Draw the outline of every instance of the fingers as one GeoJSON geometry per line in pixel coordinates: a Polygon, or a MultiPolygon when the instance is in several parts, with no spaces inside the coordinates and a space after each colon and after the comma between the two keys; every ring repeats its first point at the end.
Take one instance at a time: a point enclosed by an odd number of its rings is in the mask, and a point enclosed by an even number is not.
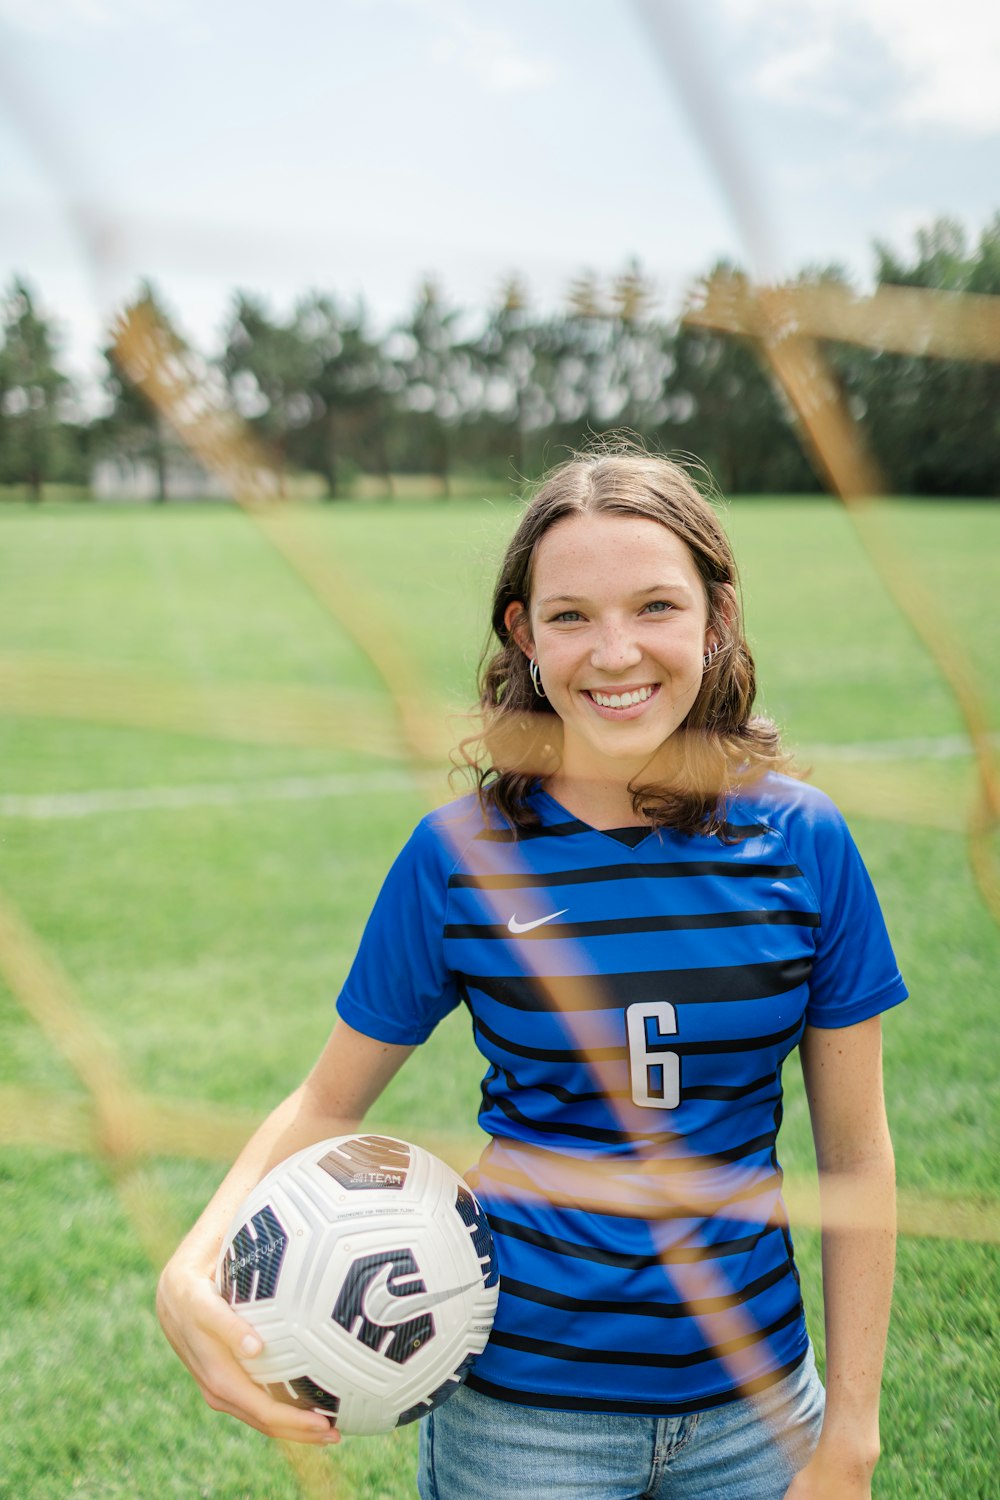
{"type": "Polygon", "coordinates": [[[262,1351],[263,1341],[245,1318],[236,1313],[218,1292],[213,1281],[200,1277],[198,1283],[189,1290],[190,1310],[188,1316],[196,1320],[197,1326],[222,1344],[234,1358],[251,1358],[262,1351]]]}
{"type": "Polygon", "coordinates": [[[213,1280],[189,1267],[167,1267],[157,1292],[157,1311],[170,1344],[191,1373],[210,1408],[235,1417],[271,1437],[296,1442],[323,1444],[339,1442],[340,1436],[330,1416],[277,1401],[253,1380],[239,1361],[250,1360],[263,1350],[263,1342],[250,1325],[230,1308],[217,1291],[213,1280]]]}
{"type": "Polygon", "coordinates": [[[206,1382],[199,1381],[203,1395],[212,1409],[233,1416],[270,1437],[289,1441],[322,1445],[340,1442],[340,1435],[330,1418],[316,1411],[306,1411],[272,1399],[235,1361],[221,1361],[206,1368],[206,1382]]]}

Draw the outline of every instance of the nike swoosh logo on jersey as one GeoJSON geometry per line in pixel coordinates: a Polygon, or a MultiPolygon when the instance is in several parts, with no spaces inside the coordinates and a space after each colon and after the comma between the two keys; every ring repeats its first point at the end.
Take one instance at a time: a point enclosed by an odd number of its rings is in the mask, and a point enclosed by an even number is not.
{"type": "Polygon", "coordinates": [[[568,912],[568,908],[525,923],[519,922],[515,915],[511,915],[507,925],[510,933],[514,935],[522,934],[541,926],[568,912]]]}
{"type": "Polygon", "coordinates": [[[417,1292],[407,1295],[394,1294],[389,1288],[389,1281],[394,1269],[389,1265],[384,1265],[366,1289],[362,1299],[362,1315],[369,1322],[378,1326],[393,1327],[417,1317],[436,1306],[481,1285],[481,1279],[477,1279],[461,1286],[454,1286],[438,1292],[417,1292]]]}

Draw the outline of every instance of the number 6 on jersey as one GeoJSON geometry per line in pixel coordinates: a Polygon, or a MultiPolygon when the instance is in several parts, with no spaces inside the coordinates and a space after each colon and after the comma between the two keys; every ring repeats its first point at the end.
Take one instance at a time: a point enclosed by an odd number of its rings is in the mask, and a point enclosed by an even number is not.
{"type": "Polygon", "coordinates": [[[677,1034],[676,1012],[673,1005],[663,1000],[631,1003],[625,1010],[632,1099],[637,1106],[665,1109],[677,1108],[680,1102],[680,1055],[664,1048],[660,1039],[677,1034]]]}

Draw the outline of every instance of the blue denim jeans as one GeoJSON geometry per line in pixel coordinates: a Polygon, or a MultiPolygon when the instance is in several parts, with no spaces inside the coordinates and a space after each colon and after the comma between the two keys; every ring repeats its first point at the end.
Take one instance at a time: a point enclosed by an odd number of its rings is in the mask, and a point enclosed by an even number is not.
{"type": "Polygon", "coordinates": [[[688,1415],[664,1418],[537,1409],[499,1401],[463,1387],[421,1423],[419,1491],[422,1500],[781,1500],[796,1472],[806,1463],[817,1442],[824,1409],[824,1395],[811,1348],[803,1362],[790,1375],[758,1395],[688,1415]]]}

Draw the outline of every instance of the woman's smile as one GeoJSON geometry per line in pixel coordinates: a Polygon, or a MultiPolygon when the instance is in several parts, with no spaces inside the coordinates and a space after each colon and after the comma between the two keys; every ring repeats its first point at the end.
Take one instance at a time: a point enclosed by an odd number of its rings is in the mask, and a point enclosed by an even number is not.
{"type": "Polygon", "coordinates": [[[601,688],[585,689],[583,695],[589,698],[597,712],[603,717],[613,720],[620,720],[637,717],[643,712],[646,704],[651,701],[659,690],[659,684],[645,684],[641,686],[625,685],[613,688],[607,687],[601,688]]]}

